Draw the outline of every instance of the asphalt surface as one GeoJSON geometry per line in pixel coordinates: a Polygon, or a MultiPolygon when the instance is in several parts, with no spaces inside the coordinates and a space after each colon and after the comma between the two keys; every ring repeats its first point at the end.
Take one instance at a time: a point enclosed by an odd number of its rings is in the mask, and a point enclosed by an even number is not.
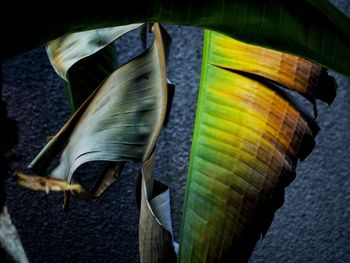
{"type": "MultiPolygon", "coordinates": [[[[317,146],[308,158],[298,166],[296,179],[286,190],[285,204],[276,214],[273,224],[264,239],[258,243],[250,262],[350,262],[350,83],[350,79],[331,73],[337,78],[339,86],[338,96],[330,107],[320,102],[318,120],[321,130],[317,138],[317,146]]],[[[27,190],[15,184],[14,180],[7,180],[7,206],[21,237],[31,263],[34,262],[138,262],[138,214],[134,196],[134,191],[138,165],[128,163],[126,171],[118,182],[98,201],[88,202],[72,199],[70,213],[65,214],[61,207],[63,196],[59,194],[48,194],[27,190]]],[[[20,132],[18,151],[19,159],[12,165],[16,170],[27,171],[26,167],[44,145],[47,137],[56,133],[69,117],[69,108],[65,95],[63,82],[52,69],[46,55],[44,48],[39,48],[3,62],[3,96],[8,105],[9,115],[18,121],[20,132]]],[[[181,213],[195,113],[201,66],[202,46],[202,30],[185,27],[166,26],[173,38],[173,47],[170,54],[168,76],[176,86],[176,91],[169,123],[167,127],[162,133],[158,147],[155,177],[167,183],[171,189],[172,207],[175,236],[178,241],[181,213]]],[[[136,32],[116,43],[122,63],[142,49],[136,32]],[[130,53],[130,46],[134,51],[130,53]]],[[[349,1],[338,1],[344,10],[350,15],[349,1]]]]}

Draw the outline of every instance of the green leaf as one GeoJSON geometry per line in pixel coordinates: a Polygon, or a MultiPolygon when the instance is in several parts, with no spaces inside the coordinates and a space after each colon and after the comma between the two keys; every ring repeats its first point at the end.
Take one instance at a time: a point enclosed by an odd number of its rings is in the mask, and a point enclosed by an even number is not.
{"type": "Polygon", "coordinates": [[[40,11],[31,5],[23,12],[19,12],[17,7],[8,7],[8,11],[19,24],[24,24],[32,30],[25,30],[19,34],[18,28],[9,23],[2,34],[7,37],[1,52],[2,59],[45,43],[66,33],[99,28],[142,22],[157,22],[186,25],[205,28],[220,32],[241,41],[278,50],[305,58],[346,75],[350,76],[350,40],[349,35],[350,19],[326,2],[310,1],[303,0],[295,1],[289,1],[271,0],[262,2],[253,0],[213,0],[197,1],[149,0],[147,1],[139,1],[125,2],[123,8],[106,8],[102,2],[101,7],[95,6],[77,12],[74,8],[56,9],[54,14],[51,7],[42,7],[40,11]],[[31,19],[36,14],[40,19],[31,19]]]}
{"type": "MultiPolygon", "coordinates": [[[[292,97],[270,82],[249,74],[241,73],[214,63],[213,58],[215,53],[215,61],[227,61],[227,65],[233,65],[240,57],[249,56],[249,48],[239,56],[235,53],[218,52],[220,43],[216,33],[205,31],[203,64],[198,105],[189,168],[180,241],[179,262],[212,262],[247,262],[256,243],[269,227],[275,212],[283,203],[284,189],[295,177],[295,169],[298,159],[304,159],[311,151],[315,143],[314,138],[318,131],[318,127],[311,117],[298,106],[292,97]]],[[[299,74],[291,70],[291,76],[299,74]]],[[[266,60],[272,59],[266,56],[266,60]]],[[[296,66],[299,60],[295,60],[296,66]]]]}
{"type": "Polygon", "coordinates": [[[326,15],[331,22],[337,27],[341,29],[341,31],[345,34],[348,39],[350,39],[349,20],[342,12],[338,9],[328,0],[305,0],[326,15]]]}

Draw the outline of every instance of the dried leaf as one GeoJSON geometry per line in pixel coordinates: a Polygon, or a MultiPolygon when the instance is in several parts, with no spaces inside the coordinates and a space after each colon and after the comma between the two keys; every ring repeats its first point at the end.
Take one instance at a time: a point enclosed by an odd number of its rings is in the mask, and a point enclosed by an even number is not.
{"type": "Polygon", "coordinates": [[[47,45],[47,52],[51,63],[54,67],[56,71],[64,80],[68,81],[67,77],[67,73],[70,67],[82,59],[92,55],[107,46],[115,40],[128,32],[141,26],[143,24],[131,24],[125,26],[113,27],[91,30],[75,33],[67,34],[49,42],[47,45]]]}
{"type": "Polygon", "coordinates": [[[18,172],[15,175],[16,180],[18,184],[29,189],[38,191],[38,190],[47,192],[48,193],[51,191],[73,191],[80,192],[82,187],[78,184],[71,184],[65,180],[61,180],[52,178],[47,178],[39,176],[29,175],[31,176],[18,172]]]}
{"type": "Polygon", "coordinates": [[[169,190],[167,186],[156,180],[153,180],[152,175],[154,164],[154,152],[149,160],[145,161],[142,167],[141,191],[139,229],[139,245],[140,259],[142,263],[176,262],[176,246],[173,240],[170,207],[170,201],[169,190]]]}
{"type": "MultiPolygon", "coordinates": [[[[94,161],[124,162],[129,160],[138,161],[146,160],[153,149],[164,121],[167,107],[167,84],[165,68],[165,55],[170,39],[163,29],[156,24],[155,38],[156,42],[147,50],[130,62],[115,71],[87,100],[77,111],[61,130],[48,144],[30,165],[35,170],[39,170],[42,174],[55,155],[64,147],[61,157],[61,162],[48,177],[72,182],[74,171],[84,163],[94,161]]],[[[101,189],[94,189],[102,193],[114,180],[106,173],[107,177],[103,179],[100,185],[101,189]]],[[[86,189],[82,188],[81,194],[85,193],[86,189]]]]}
{"type": "Polygon", "coordinates": [[[0,243],[7,253],[12,256],[14,262],[19,263],[26,263],[30,262],[28,260],[21,241],[16,228],[15,227],[12,223],[11,219],[6,207],[5,206],[0,214],[0,243]]]}

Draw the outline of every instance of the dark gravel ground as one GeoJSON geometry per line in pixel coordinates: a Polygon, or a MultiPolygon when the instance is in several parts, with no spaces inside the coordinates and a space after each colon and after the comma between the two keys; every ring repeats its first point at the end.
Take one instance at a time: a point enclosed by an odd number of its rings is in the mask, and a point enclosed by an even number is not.
{"type": "MultiPolygon", "coordinates": [[[[330,107],[320,103],[318,120],[321,130],[317,138],[317,146],[309,157],[298,166],[296,179],[286,191],[285,205],[276,214],[275,219],[266,237],[259,242],[250,262],[350,262],[350,122],[350,80],[336,74],[332,73],[338,80],[339,90],[337,98],[330,107]]],[[[7,205],[14,223],[17,227],[31,263],[34,262],[138,262],[138,218],[134,195],[134,191],[137,169],[137,165],[128,165],[127,170],[122,177],[101,199],[89,203],[77,200],[72,200],[70,213],[64,214],[61,208],[62,196],[58,194],[49,194],[32,192],[18,186],[11,180],[7,180],[7,205]]],[[[3,95],[8,105],[9,115],[18,121],[20,132],[18,152],[20,159],[13,165],[17,170],[26,171],[26,167],[38,151],[43,147],[47,136],[55,134],[69,117],[69,109],[64,92],[64,86],[51,67],[42,47],[3,62],[2,68],[3,76],[3,95]]],[[[162,134],[159,142],[155,176],[168,184],[171,190],[174,227],[176,239],[178,239],[179,228],[195,112],[201,66],[202,30],[185,27],[167,26],[173,38],[173,47],[171,51],[168,71],[169,77],[177,87],[169,124],[162,134]]],[[[135,53],[130,53],[129,49],[136,46],[136,52],[141,50],[138,34],[134,33],[118,42],[119,61],[123,62],[135,53]]],[[[350,14],[348,1],[336,1],[350,14]]]]}

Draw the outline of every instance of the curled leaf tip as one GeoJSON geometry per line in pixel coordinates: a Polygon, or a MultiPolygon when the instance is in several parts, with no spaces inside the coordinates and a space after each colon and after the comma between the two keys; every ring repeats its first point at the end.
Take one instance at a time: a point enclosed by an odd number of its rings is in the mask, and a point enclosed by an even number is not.
{"type": "Polygon", "coordinates": [[[17,171],[14,175],[18,184],[26,188],[28,188],[32,190],[41,191],[46,191],[44,192],[48,193],[51,191],[72,191],[79,192],[81,191],[81,187],[80,185],[75,183],[71,184],[68,182],[64,180],[55,179],[51,178],[46,178],[39,176],[31,175],[26,175],[22,173],[18,172],[17,171]]]}
{"type": "Polygon", "coordinates": [[[316,91],[317,98],[325,102],[329,105],[331,105],[335,98],[337,93],[338,86],[336,80],[333,76],[329,75],[327,69],[323,68],[320,76],[318,89],[316,91]]]}

